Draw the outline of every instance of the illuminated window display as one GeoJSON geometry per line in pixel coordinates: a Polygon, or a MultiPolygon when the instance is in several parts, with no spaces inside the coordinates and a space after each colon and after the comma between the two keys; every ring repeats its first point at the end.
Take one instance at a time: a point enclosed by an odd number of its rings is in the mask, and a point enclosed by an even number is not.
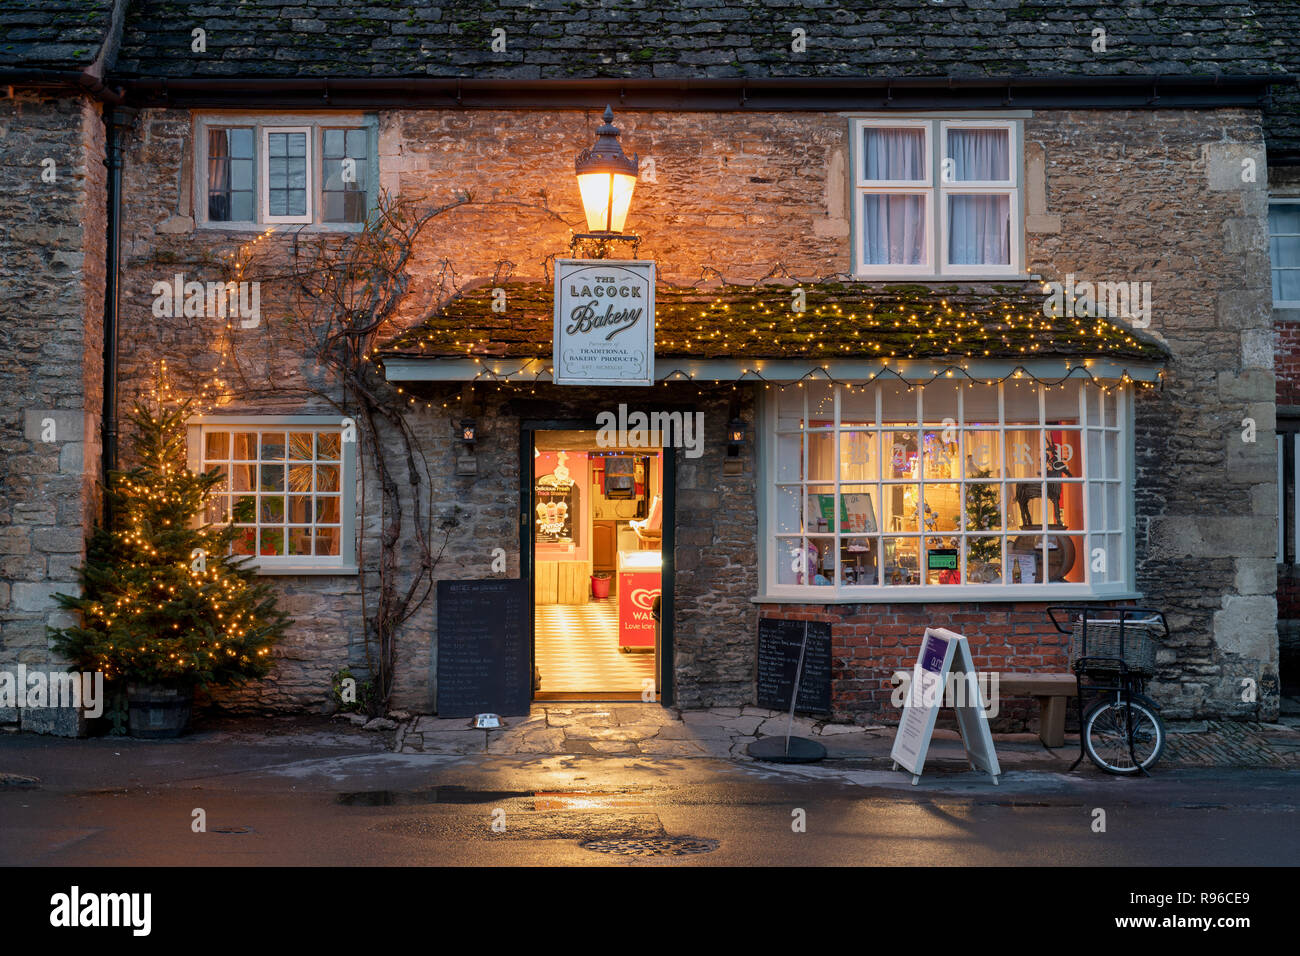
{"type": "Polygon", "coordinates": [[[1127,391],[1074,380],[1052,386],[1014,378],[1000,384],[961,383],[945,379],[920,387],[892,381],[862,387],[816,384],[786,388],[771,397],[768,408],[774,427],[770,436],[769,585],[774,593],[907,588],[1029,588],[1060,584],[1085,594],[1124,585],[1128,543],[1124,531],[1127,391]]]}

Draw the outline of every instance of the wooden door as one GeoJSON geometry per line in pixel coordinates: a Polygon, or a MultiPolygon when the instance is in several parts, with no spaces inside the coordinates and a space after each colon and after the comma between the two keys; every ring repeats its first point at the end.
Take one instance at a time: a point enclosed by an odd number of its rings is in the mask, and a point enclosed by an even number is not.
{"type": "Polygon", "coordinates": [[[593,568],[597,570],[613,570],[615,566],[616,542],[616,525],[612,522],[594,522],[593,526],[592,539],[592,548],[593,568]]]}

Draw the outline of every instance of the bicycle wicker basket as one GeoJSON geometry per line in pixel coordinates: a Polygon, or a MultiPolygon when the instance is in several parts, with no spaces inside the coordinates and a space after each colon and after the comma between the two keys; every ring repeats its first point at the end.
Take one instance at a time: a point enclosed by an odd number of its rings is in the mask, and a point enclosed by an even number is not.
{"type": "Polygon", "coordinates": [[[1091,620],[1087,622],[1086,649],[1084,645],[1084,623],[1081,617],[1073,623],[1070,659],[1072,668],[1083,656],[1112,660],[1089,660],[1089,670],[1118,670],[1118,664],[1112,662],[1122,659],[1129,671],[1141,674],[1153,674],[1155,670],[1156,643],[1155,636],[1163,631],[1158,619],[1124,621],[1122,648],[1119,620],[1091,620]]]}

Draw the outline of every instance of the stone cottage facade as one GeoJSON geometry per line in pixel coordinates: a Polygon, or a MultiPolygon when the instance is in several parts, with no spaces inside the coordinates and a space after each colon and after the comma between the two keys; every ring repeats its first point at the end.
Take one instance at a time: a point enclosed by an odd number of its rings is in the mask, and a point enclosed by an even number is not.
{"type": "MultiPolygon", "coordinates": [[[[363,611],[383,524],[377,486],[343,439],[336,383],[286,336],[288,302],[268,280],[258,314],[223,318],[160,302],[159,285],[228,281],[232,262],[281,261],[358,231],[356,202],[339,183],[343,168],[361,177],[362,214],[385,193],[423,210],[453,204],[423,229],[409,262],[411,303],[371,359],[419,445],[433,519],[455,516],[436,577],[528,576],[519,523],[523,437],[536,421],[586,421],[615,404],[704,411],[704,455],[673,461],[669,677],[660,699],[685,707],[753,703],[758,618],[825,620],[832,625],[832,714],[844,720],[890,719],[890,675],[910,666],[921,629],[937,622],[969,636],[980,669],[1064,671],[1067,641],[1045,622],[1049,603],[1139,604],[1165,609],[1172,631],[1150,691],[1171,716],[1276,718],[1281,695],[1279,599],[1291,593],[1289,563],[1278,574],[1278,414],[1292,407],[1288,320],[1271,299],[1270,197],[1297,193],[1295,104],[1284,3],[1206,18],[1199,3],[808,4],[495,6],[484,12],[415,4],[198,6],[118,2],[0,6],[0,175],[4,175],[0,347],[0,666],[52,664],[44,629],[60,621],[49,595],[72,587],[123,408],[162,387],[197,400],[191,463],[239,465],[239,442],[306,444],[298,466],[314,485],[314,514],[294,543],[264,535],[250,544],[296,622],[268,681],[218,698],[228,708],[320,711],[339,670],[364,671],[363,611]],[[642,169],[628,221],[659,281],[656,387],[583,389],[512,371],[550,358],[549,275],[583,225],[572,160],[591,140],[606,102],[642,169]],[[786,498],[822,493],[873,495],[872,578],[787,571],[789,556],[846,536],[788,524],[786,498]],[[889,471],[888,441],[925,463],[949,418],[966,450],[994,447],[1003,472],[943,472],[932,495],[967,495],[930,525],[899,510],[932,480],[889,471]],[[903,195],[929,202],[923,262],[880,263],[871,217],[903,195]],[[1006,175],[948,196],[940,146],[968,130],[1005,153],[1006,175]],[[1033,506],[1075,553],[1065,570],[1017,558],[1020,484],[1044,482],[1033,506]],[[1053,319],[1043,310],[1054,283],[1133,283],[1133,309],[1053,319]],[[940,208],[1006,208],[1005,251],[958,254],[940,208]],[[983,525],[1004,580],[983,580],[971,549],[971,482],[996,480],[998,525],[983,525]],[[875,450],[832,478],[813,472],[818,429],[875,450]],[[875,143],[888,166],[903,142],[918,143],[926,175],[868,175],[875,143]],[[467,413],[479,423],[474,475],[462,474],[455,423],[467,413]],[[951,547],[961,552],[956,581],[915,562],[951,547]],[[1077,468],[1045,473],[1037,454],[1042,441],[1077,468]],[[729,456],[726,427],[738,415],[749,428],[738,455],[729,456]],[[1011,461],[1022,443],[1039,463],[1011,461]]],[[[436,712],[436,611],[428,601],[402,629],[392,706],[436,712]]],[[[413,543],[402,541],[397,567],[411,566],[413,543]]]]}

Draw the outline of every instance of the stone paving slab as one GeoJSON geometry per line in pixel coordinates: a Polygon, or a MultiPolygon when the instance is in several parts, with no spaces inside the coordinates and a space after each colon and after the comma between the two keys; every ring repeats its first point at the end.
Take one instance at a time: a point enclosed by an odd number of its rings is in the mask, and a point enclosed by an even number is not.
{"type": "MultiPolygon", "coordinates": [[[[403,753],[545,755],[594,754],[616,756],[706,756],[748,763],[747,744],[763,737],[784,736],[789,726],[793,735],[819,740],[827,749],[828,760],[869,768],[889,767],[894,734],[893,726],[834,724],[798,715],[791,726],[788,714],[752,706],[680,711],[655,704],[566,702],[537,702],[527,717],[507,718],[503,729],[487,731],[473,729],[468,720],[421,716],[408,719],[396,732],[396,749],[403,753]]],[[[1163,766],[1300,768],[1300,728],[1291,725],[1227,721],[1183,721],[1171,723],[1163,766]]],[[[1078,736],[1067,737],[1064,748],[1047,749],[1034,733],[994,734],[999,762],[1006,769],[1063,770],[1078,756],[1078,736]]],[[[935,766],[966,767],[967,760],[958,731],[936,728],[926,762],[935,766]]]]}

